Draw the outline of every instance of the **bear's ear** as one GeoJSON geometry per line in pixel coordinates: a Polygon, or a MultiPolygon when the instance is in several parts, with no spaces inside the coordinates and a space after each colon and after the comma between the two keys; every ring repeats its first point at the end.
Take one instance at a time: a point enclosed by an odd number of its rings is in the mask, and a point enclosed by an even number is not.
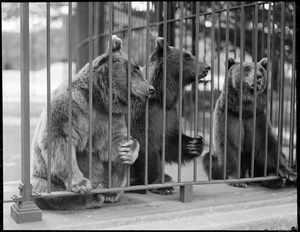
{"type": "Polygon", "coordinates": [[[267,66],[268,62],[267,58],[263,58],[259,61],[258,65],[259,64],[266,70],[267,70],[267,66]]]}
{"type": "MultiPolygon", "coordinates": [[[[164,42],[165,42],[163,37],[158,37],[156,40],[156,49],[159,50],[163,51],[164,42]]],[[[168,44],[166,41],[166,45],[168,49],[168,44]]]]}
{"type": "MultiPolygon", "coordinates": [[[[233,58],[229,58],[227,62],[228,64],[228,71],[236,62],[233,58]]],[[[226,63],[225,64],[226,66],[226,63]]]]}
{"type": "MultiPolygon", "coordinates": [[[[120,51],[122,47],[122,40],[115,35],[112,35],[112,52],[120,51]]],[[[108,40],[108,46],[107,53],[109,53],[110,40],[109,42],[108,40]]]]}

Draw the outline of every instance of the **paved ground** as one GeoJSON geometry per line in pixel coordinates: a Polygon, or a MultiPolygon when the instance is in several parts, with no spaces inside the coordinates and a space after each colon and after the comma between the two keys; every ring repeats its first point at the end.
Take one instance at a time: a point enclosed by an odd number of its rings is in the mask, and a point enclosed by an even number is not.
{"type": "MultiPolygon", "coordinates": [[[[3,214],[5,230],[95,230],[103,229],[116,230],[157,230],[162,229],[166,230],[199,229],[211,230],[220,229],[236,229],[241,230],[248,229],[289,230],[293,227],[297,227],[297,189],[285,188],[275,190],[264,188],[257,183],[253,183],[247,188],[238,188],[230,186],[226,184],[210,184],[193,186],[193,201],[189,203],[183,203],[179,201],[179,187],[175,187],[177,191],[174,195],[164,196],[148,193],[144,195],[133,193],[127,193],[123,194],[121,201],[115,204],[105,204],[102,208],[98,209],[78,211],[43,211],[42,216],[42,221],[32,223],[16,224],[14,220],[10,217],[10,207],[13,203],[5,203],[3,214]]],[[[12,183],[8,185],[4,185],[6,200],[11,193],[16,193],[17,185],[12,183]]],[[[183,182],[192,173],[191,166],[188,166],[183,169],[183,182]]],[[[176,179],[176,167],[167,167],[166,172],[172,175],[176,179]]],[[[203,175],[200,167],[200,171],[199,175],[203,175]]]]}

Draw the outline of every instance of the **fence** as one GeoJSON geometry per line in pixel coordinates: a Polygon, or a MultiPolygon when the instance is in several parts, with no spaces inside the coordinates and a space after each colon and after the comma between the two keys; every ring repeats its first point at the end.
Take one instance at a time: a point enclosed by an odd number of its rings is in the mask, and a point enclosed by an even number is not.
{"type": "MultiPolygon", "coordinates": [[[[263,177],[253,177],[253,163],[251,177],[247,178],[212,180],[212,161],[210,157],[208,180],[198,180],[199,158],[193,159],[193,180],[181,181],[182,172],[181,168],[182,158],[181,149],[182,133],[196,136],[200,133],[204,139],[205,149],[212,151],[213,111],[222,86],[228,80],[226,68],[222,65],[221,60],[227,61],[230,56],[243,64],[244,60],[253,61],[256,68],[258,59],[266,56],[273,65],[267,70],[269,79],[267,117],[275,128],[278,139],[278,152],[277,175],[279,170],[279,157],[284,147],[291,168],[295,162],[295,148],[296,133],[294,129],[296,125],[295,82],[296,77],[295,54],[296,47],[295,40],[295,4],[263,2],[249,3],[223,3],[207,2],[183,3],[167,2],[151,4],[147,2],[145,11],[132,10],[132,3],[88,3],[88,9],[79,17],[88,17],[88,26],[72,19],[72,5],[71,1],[68,5],[68,77],[69,89],[72,89],[72,69],[74,53],[72,46],[74,26],[80,31],[85,27],[86,38],[80,38],[77,44],[76,67],[78,71],[87,61],[92,67],[92,60],[103,52],[103,44],[112,43],[111,35],[115,34],[122,38],[125,52],[141,66],[146,64],[145,78],[149,81],[148,60],[154,47],[156,37],[160,36],[180,50],[179,99],[179,122],[183,122],[178,126],[179,142],[177,182],[164,182],[166,148],[166,85],[167,67],[166,56],[164,56],[163,100],[162,173],[162,183],[148,183],[148,143],[149,103],[146,104],[145,129],[146,133],[145,146],[145,176],[143,185],[130,186],[130,170],[128,165],[127,172],[127,185],[123,187],[112,187],[112,168],[111,164],[112,114],[111,108],[112,102],[112,63],[110,58],[109,72],[110,76],[109,95],[110,102],[109,123],[109,187],[105,189],[93,189],[86,194],[104,193],[120,191],[127,191],[180,186],[180,200],[184,202],[191,201],[192,186],[201,184],[250,182],[279,179],[278,176],[267,176],[266,163],[263,177]],[[182,91],[183,50],[190,50],[197,59],[209,64],[211,69],[207,77],[200,81],[195,77],[195,83],[182,91]]],[[[21,173],[20,196],[13,196],[12,201],[16,202],[11,209],[11,214],[17,223],[41,220],[42,214],[33,202],[32,198],[39,198],[77,195],[70,190],[71,176],[68,180],[68,187],[66,191],[51,191],[51,145],[48,149],[47,166],[47,192],[33,193],[30,181],[30,116],[29,62],[30,58],[29,9],[29,3],[21,3],[21,142],[21,173]]],[[[47,57],[47,116],[51,111],[50,33],[50,3],[46,3],[47,57]]],[[[69,127],[68,135],[72,134],[72,92],[69,91],[68,123],[69,127]]],[[[93,97],[91,76],[93,71],[89,68],[89,115],[92,115],[92,101],[93,97]]],[[[128,90],[127,139],[131,136],[130,92],[128,90]]],[[[92,176],[92,139],[89,143],[89,180],[92,176]]],[[[69,139],[68,148],[68,166],[71,171],[72,144],[69,139]]],[[[48,144],[51,144],[50,137],[51,117],[47,117],[48,144]]],[[[89,120],[89,136],[92,137],[93,123],[89,120]]],[[[241,159],[242,144],[239,140],[239,162],[241,159]]],[[[254,131],[252,146],[253,152],[255,144],[254,131]]],[[[254,151],[250,159],[254,162],[254,151]]],[[[239,128],[241,128],[242,118],[240,117],[239,128]]],[[[127,65],[130,74],[131,65],[127,65]]],[[[267,158],[267,146],[264,153],[267,158]]],[[[242,106],[240,101],[240,116],[242,106]]],[[[130,75],[127,82],[130,83],[130,75]]],[[[76,13],[80,14],[78,8],[76,13]]]]}

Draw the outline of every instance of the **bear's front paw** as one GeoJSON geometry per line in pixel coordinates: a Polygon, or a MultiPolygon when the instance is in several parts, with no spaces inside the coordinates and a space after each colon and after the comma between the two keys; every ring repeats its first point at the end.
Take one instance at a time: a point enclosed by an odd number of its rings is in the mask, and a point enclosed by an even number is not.
{"type": "Polygon", "coordinates": [[[197,136],[199,137],[194,138],[190,141],[188,142],[187,147],[188,154],[192,156],[197,157],[201,155],[203,151],[203,137],[201,136],[197,136]]]}
{"type": "Polygon", "coordinates": [[[123,141],[120,143],[118,148],[120,157],[123,162],[123,164],[133,164],[138,157],[139,148],[139,144],[137,140],[132,138],[131,139],[123,141]]]}
{"type": "Polygon", "coordinates": [[[82,177],[83,178],[77,178],[72,180],[72,188],[71,188],[73,192],[84,194],[86,192],[92,189],[92,185],[90,180],[86,178],[82,177]]]}

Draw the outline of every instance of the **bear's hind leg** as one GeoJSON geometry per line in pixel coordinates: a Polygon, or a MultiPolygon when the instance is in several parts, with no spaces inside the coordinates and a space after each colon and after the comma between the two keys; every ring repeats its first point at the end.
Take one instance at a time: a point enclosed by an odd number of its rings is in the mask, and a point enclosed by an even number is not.
{"type": "MultiPolygon", "coordinates": [[[[70,172],[71,174],[71,191],[75,192],[76,193],[84,193],[92,189],[92,184],[90,180],[84,177],[78,166],[78,164],[76,158],[76,149],[74,145],[72,145],[71,166],[71,170],[68,170],[67,167],[68,165],[66,161],[65,166],[66,167],[54,169],[54,165],[58,166],[58,165],[62,166],[62,164],[60,164],[56,165],[60,159],[56,158],[53,158],[52,167],[51,173],[56,175],[59,177],[63,176],[65,178],[62,178],[63,182],[67,188],[69,184],[68,177],[70,172]],[[55,170],[59,170],[59,173],[55,173],[55,170]]],[[[57,154],[53,157],[57,156],[58,152],[64,152],[65,156],[67,157],[67,151],[66,147],[67,145],[66,143],[64,144],[60,144],[61,146],[61,150],[59,150],[53,151],[57,154]]]]}

